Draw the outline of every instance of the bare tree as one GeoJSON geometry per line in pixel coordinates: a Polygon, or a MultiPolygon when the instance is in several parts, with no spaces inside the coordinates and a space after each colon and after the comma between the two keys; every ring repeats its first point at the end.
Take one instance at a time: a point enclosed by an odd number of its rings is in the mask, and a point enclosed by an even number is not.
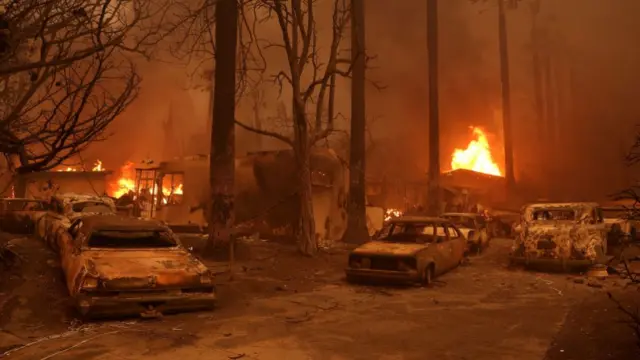
{"type": "Polygon", "coordinates": [[[317,250],[312,200],[312,176],[310,162],[311,149],[319,141],[330,135],[334,130],[334,120],[336,116],[334,108],[335,76],[349,76],[351,71],[351,61],[340,57],[340,43],[349,21],[349,7],[346,0],[334,0],[332,15],[332,34],[329,48],[322,53],[318,42],[317,27],[316,1],[310,0],[255,0],[250,4],[255,15],[262,18],[261,22],[277,21],[282,40],[280,44],[268,43],[263,48],[282,48],[287,60],[287,68],[277,72],[272,78],[280,88],[288,87],[292,93],[292,115],[286,120],[288,124],[286,130],[257,129],[241,122],[235,122],[244,129],[275,138],[291,146],[295,155],[297,193],[299,201],[299,217],[296,229],[296,235],[300,251],[307,255],[314,255],[317,250]],[[345,68],[339,67],[346,64],[345,68]]]}
{"type": "Polygon", "coordinates": [[[137,75],[133,57],[150,56],[152,50],[175,26],[168,2],[144,0],[8,0],[0,9],[0,151],[15,172],[22,173],[52,169],[84,149],[93,141],[102,139],[109,124],[135,99],[141,78],[137,75]]]}

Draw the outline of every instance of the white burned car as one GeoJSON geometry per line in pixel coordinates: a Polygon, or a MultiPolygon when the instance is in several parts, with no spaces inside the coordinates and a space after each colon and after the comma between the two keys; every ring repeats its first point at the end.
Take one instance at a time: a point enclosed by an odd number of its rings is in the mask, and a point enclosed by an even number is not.
{"type": "Polygon", "coordinates": [[[607,229],[605,225],[602,210],[597,203],[545,203],[531,204],[524,207],[521,214],[521,221],[516,227],[517,234],[512,251],[512,262],[529,264],[535,262],[556,262],[568,266],[593,264],[604,260],[607,250],[607,229]]]}

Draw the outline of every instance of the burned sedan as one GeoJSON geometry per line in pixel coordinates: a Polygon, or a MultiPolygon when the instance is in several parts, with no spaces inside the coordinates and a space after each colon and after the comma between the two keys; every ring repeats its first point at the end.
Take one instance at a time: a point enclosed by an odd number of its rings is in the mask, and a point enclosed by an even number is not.
{"type": "Polygon", "coordinates": [[[522,211],[521,222],[516,228],[518,234],[514,242],[512,253],[512,261],[517,263],[552,262],[560,263],[567,266],[577,266],[594,264],[602,260],[607,250],[606,235],[607,231],[600,207],[597,203],[540,203],[525,206],[522,211]]]}
{"type": "Polygon", "coordinates": [[[442,217],[452,222],[463,234],[467,239],[468,251],[474,253],[480,253],[489,246],[490,237],[488,231],[487,221],[482,215],[473,213],[446,213],[442,215],[442,217]]]}
{"type": "Polygon", "coordinates": [[[82,315],[89,318],[110,315],[140,315],[144,317],[158,316],[163,313],[187,310],[212,309],[216,299],[216,293],[211,272],[185,249],[169,228],[159,221],[116,216],[93,215],[77,219],[73,222],[66,235],[62,237],[60,249],[61,261],[68,289],[82,315]]]}
{"type": "Polygon", "coordinates": [[[429,285],[434,278],[456,267],[463,262],[466,245],[466,239],[453,223],[445,219],[418,216],[416,217],[402,217],[391,220],[382,230],[376,240],[364,244],[352,251],[349,257],[349,263],[346,271],[347,281],[370,280],[392,280],[429,285]]]}

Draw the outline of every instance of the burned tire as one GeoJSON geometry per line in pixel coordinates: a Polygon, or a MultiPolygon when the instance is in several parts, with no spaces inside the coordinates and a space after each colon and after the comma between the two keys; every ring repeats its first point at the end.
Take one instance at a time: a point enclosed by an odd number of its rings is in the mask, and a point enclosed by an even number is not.
{"type": "Polygon", "coordinates": [[[430,286],[433,282],[434,270],[434,264],[430,264],[426,266],[421,275],[421,286],[426,287],[430,286]]]}

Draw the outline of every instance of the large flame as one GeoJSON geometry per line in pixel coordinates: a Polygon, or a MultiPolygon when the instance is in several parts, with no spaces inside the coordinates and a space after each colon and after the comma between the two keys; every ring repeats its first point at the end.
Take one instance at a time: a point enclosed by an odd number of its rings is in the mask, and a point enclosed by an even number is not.
{"type": "MultiPolygon", "coordinates": [[[[136,180],[135,164],[132,162],[127,162],[120,170],[120,174],[117,180],[110,185],[110,195],[113,197],[118,198],[129,192],[136,192],[136,180]]],[[[163,202],[167,204],[167,197],[174,195],[183,195],[183,183],[178,184],[174,184],[173,188],[170,186],[163,186],[162,190],[163,196],[164,194],[163,202]]],[[[155,185],[148,191],[153,195],[157,194],[157,186],[155,185]]]]}
{"type": "Polygon", "coordinates": [[[472,127],[473,134],[475,139],[470,141],[466,148],[467,149],[455,149],[452,156],[451,166],[452,170],[461,169],[465,169],[496,176],[503,176],[498,166],[493,159],[486,134],[479,127],[472,127]]]}

